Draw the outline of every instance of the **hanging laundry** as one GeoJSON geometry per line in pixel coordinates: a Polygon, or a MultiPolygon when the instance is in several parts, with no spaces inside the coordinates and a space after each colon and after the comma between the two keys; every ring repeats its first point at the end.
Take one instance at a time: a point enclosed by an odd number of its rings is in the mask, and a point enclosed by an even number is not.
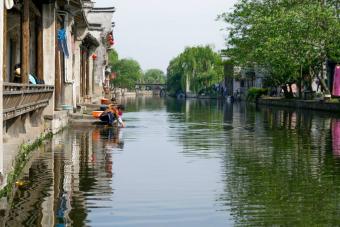
{"type": "Polygon", "coordinates": [[[69,53],[68,49],[67,44],[66,32],[65,29],[59,29],[57,33],[58,45],[59,50],[64,53],[64,54],[67,58],[69,57],[69,53]]]}
{"type": "Polygon", "coordinates": [[[335,96],[340,96],[340,65],[337,65],[335,68],[333,80],[333,88],[332,95],[335,96]]]}

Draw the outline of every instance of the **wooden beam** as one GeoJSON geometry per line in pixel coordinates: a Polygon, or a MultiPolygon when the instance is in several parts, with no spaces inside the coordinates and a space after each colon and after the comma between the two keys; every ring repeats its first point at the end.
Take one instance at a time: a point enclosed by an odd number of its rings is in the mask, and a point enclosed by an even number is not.
{"type": "Polygon", "coordinates": [[[22,38],[21,65],[21,77],[22,83],[29,83],[28,76],[30,69],[30,52],[29,48],[30,44],[30,12],[29,1],[31,0],[23,0],[22,24],[22,38]]]}
{"type": "Polygon", "coordinates": [[[37,24],[37,59],[36,63],[37,77],[42,80],[44,80],[43,69],[43,32],[42,20],[41,18],[37,20],[39,21],[37,24]]]}
{"type": "Polygon", "coordinates": [[[30,2],[30,9],[36,16],[41,18],[41,14],[40,11],[35,4],[31,1],[30,2]]]}

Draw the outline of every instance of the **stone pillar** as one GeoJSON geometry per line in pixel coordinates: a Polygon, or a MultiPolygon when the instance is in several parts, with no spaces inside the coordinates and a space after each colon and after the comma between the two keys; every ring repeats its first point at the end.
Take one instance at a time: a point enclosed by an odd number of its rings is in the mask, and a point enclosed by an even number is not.
{"type": "MultiPolygon", "coordinates": [[[[3,156],[4,158],[3,153],[3,68],[2,70],[3,64],[3,56],[4,58],[3,49],[4,31],[3,32],[4,26],[3,27],[4,15],[4,4],[2,0],[0,3],[0,35],[2,35],[3,37],[0,37],[0,67],[1,65],[0,74],[0,121],[0,173],[3,174],[3,161],[4,163],[3,156]]],[[[0,188],[1,186],[1,181],[0,183],[0,188]]],[[[0,177],[1,179],[1,175],[0,177]]]]}
{"type": "MultiPolygon", "coordinates": [[[[54,85],[55,81],[54,79],[55,73],[55,41],[56,37],[55,30],[55,3],[50,4],[44,4],[42,12],[43,20],[43,52],[44,60],[43,58],[44,71],[43,71],[45,83],[49,85],[54,85]]],[[[49,102],[49,106],[45,108],[45,114],[52,115],[54,111],[54,97],[52,97],[49,102]]]]}
{"type": "Polygon", "coordinates": [[[63,104],[71,105],[72,107],[73,103],[73,66],[74,58],[73,60],[74,54],[74,44],[72,34],[71,35],[73,21],[73,17],[69,14],[65,18],[65,23],[66,29],[67,35],[66,33],[67,40],[67,44],[69,52],[69,57],[65,57],[65,78],[64,89],[64,102],[63,104]]]}
{"type": "MultiPolygon", "coordinates": [[[[103,94],[103,85],[102,85],[105,80],[105,76],[104,71],[105,73],[105,67],[107,63],[107,52],[106,47],[103,46],[100,41],[100,46],[96,49],[96,53],[97,57],[93,65],[93,74],[94,78],[93,87],[93,92],[94,96],[101,97],[103,94]]],[[[98,41],[99,40],[102,38],[98,37],[98,41]]]]}
{"type": "MultiPolygon", "coordinates": [[[[80,74],[81,60],[81,56],[80,58],[81,52],[80,48],[81,42],[80,40],[75,40],[75,44],[74,51],[75,52],[74,59],[73,73],[74,87],[73,99],[77,100],[76,101],[75,103],[80,103],[80,80],[81,72],[80,74]]],[[[74,107],[76,107],[75,105],[74,107]]]]}
{"type": "Polygon", "coordinates": [[[94,79],[94,75],[93,68],[94,62],[92,56],[92,54],[90,54],[89,57],[89,72],[88,70],[89,74],[89,79],[88,77],[89,81],[88,94],[86,94],[93,98],[93,93],[94,79]]]}

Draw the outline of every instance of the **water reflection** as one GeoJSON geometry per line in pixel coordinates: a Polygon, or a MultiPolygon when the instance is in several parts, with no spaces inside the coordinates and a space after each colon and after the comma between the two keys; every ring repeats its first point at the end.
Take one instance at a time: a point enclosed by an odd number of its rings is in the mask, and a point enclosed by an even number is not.
{"type": "Polygon", "coordinates": [[[180,115],[170,115],[169,122],[175,125],[185,125],[178,127],[172,127],[172,133],[182,144],[186,153],[200,157],[204,154],[210,154],[203,157],[214,157],[221,155],[223,162],[222,180],[224,184],[224,191],[217,199],[223,207],[222,209],[233,216],[236,225],[249,225],[253,226],[266,225],[311,225],[320,223],[332,225],[339,222],[340,202],[340,163],[337,159],[340,149],[340,121],[335,115],[331,119],[328,113],[324,113],[308,111],[295,111],[291,109],[270,108],[239,104],[224,104],[222,112],[218,103],[205,103],[195,102],[188,108],[168,105],[168,112],[180,112],[186,110],[186,114],[180,115]]]}
{"type": "Polygon", "coordinates": [[[224,174],[225,190],[218,199],[225,205],[227,212],[231,212],[237,225],[268,226],[266,225],[309,226],[316,225],[321,223],[331,225],[339,223],[340,181],[339,165],[332,155],[330,147],[331,140],[330,119],[326,114],[303,111],[284,110],[273,108],[262,108],[255,111],[245,112],[238,110],[234,112],[231,121],[234,129],[229,136],[230,142],[227,146],[224,161],[224,174]],[[250,126],[254,130],[249,130],[250,126]]]}
{"type": "Polygon", "coordinates": [[[122,149],[124,143],[119,137],[119,130],[111,127],[109,128],[101,128],[70,130],[64,131],[61,135],[57,135],[52,142],[47,143],[37,152],[22,175],[21,179],[28,182],[27,187],[21,187],[16,189],[13,197],[9,202],[11,209],[7,210],[0,222],[3,226],[83,226],[88,222],[89,210],[94,207],[98,209],[110,206],[106,201],[109,201],[113,193],[111,186],[112,176],[112,159],[110,150],[115,148],[122,149]]]}
{"type": "Polygon", "coordinates": [[[340,157],[340,120],[338,119],[333,119],[332,122],[332,144],[333,154],[338,157],[340,157]]]}
{"type": "Polygon", "coordinates": [[[10,202],[10,207],[0,219],[0,226],[107,226],[266,226],[304,226],[323,225],[336,226],[340,221],[340,117],[326,113],[277,108],[257,107],[253,105],[231,104],[210,100],[193,100],[183,101],[141,98],[136,100],[130,99],[123,100],[127,106],[128,113],[124,114],[129,127],[122,130],[106,127],[77,128],[65,131],[37,151],[21,177],[28,182],[27,186],[16,190],[10,202]]]}

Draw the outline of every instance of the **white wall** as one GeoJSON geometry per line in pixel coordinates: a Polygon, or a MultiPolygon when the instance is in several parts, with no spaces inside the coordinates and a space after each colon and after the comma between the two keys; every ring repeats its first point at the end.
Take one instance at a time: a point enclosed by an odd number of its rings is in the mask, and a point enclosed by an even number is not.
{"type": "MultiPolygon", "coordinates": [[[[76,103],[79,103],[80,101],[80,65],[81,67],[80,59],[81,61],[80,52],[80,47],[81,41],[77,40],[75,40],[75,54],[73,74],[74,84],[74,88],[72,89],[76,92],[72,95],[75,96],[72,98],[76,100],[76,103]]],[[[76,107],[75,105],[74,107],[76,107]]]]}
{"type": "Polygon", "coordinates": [[[108,31],[112,30],[112,26],[113,12],[108,11],[108,12],[103,11],[101,12],[90,12],[87,14],[87,18],[90,23],[94,23],[101,24],[103,28],[104,26],[104,31],[108,31]]]}
{"type": "Polygon", "coordinates": [[[71,35],[73,20],[72,16],[69,14],[66,18],[66,27],[67,35],[66,33],[67,40],[67,44],[69,53],[69,57],[65,57],[65,76],[64,93],[65,91],[64,98],[64,103],[62,104],[65,104],[73,106],[73,78],[73,62],[74,44],[72,41],[72,37],[71,35]]]}
{"type": "MultiPolygon", "coordinates": [[[[43,56],[44,73],[43,71],[45,83],[48,85],[55,85],[55,35],[56,37],[55,30],[55,4],[43,4],[43,10],[42,14],[43,18],[43,56]]],[[[50,99],[49,106],[45,108],[44,113],[49,115],[54,113],[54,96],[55,95],[50,99]]]]}
{"type": "MultiPolygon", "coordinates": [[[[97,56],[97,58],[94,62],[94,69],[93,74],[94,78],[94,82],[93,86],[94,96],[102,96],[103,90],[102,84],[105,78],[104,71],[107,64],[108,64],[107,59],[107,50],[105,46],[103,45],[102,40],[102,36],[106,35],[107,33],[112,31],[112,26],[113,12],[108,11],[106,12],[104,11],[102,12],[91,11],[87,14],[87,18],[90,23],[94,23],[101,24],[101,26],[105,29],[102,31],[98,31],[94,30],[90,33],[99,41],[100,45],[96,50],[95,52],[97,56]]],[[[92,74],[92,71],[89,72],[92,74]]]]}
{"type": "MultiPolygon", "coordinates": [[[[0,67],[1,65],[0,72],[0,172],[3,173],[3,161],[4,163],[3,154],[3,37],[0,37],[0,67]]],[[[3,26],[4,4],[2,0],[0,3],[0,35],[4,36],[3,26]]]]}

